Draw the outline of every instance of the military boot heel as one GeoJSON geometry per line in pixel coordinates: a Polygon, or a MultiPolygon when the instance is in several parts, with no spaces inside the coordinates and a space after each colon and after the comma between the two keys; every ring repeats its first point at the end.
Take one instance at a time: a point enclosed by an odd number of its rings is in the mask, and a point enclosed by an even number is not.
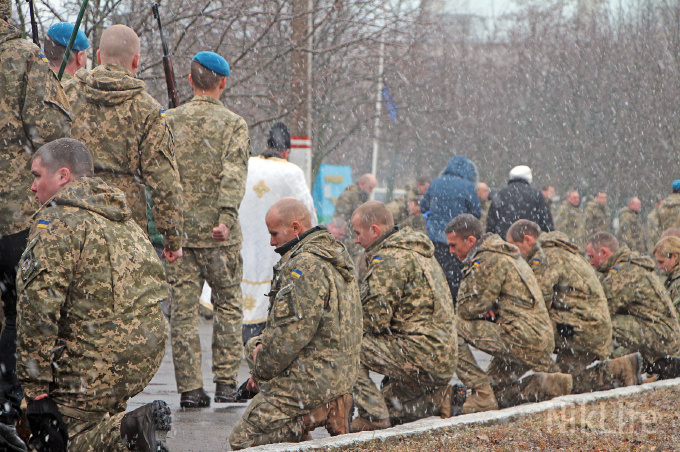
{"type": "Polygon", "coordinates": [[[573,379],[572,375],[564,373],[550,373],[538,372],[534,374],[535,380],[535,389],[538,400],[536,401],[543,401],[552,399],[561,396],[571,394],[573,387],[573,379]]]}
{"type": "Polygon", "coordinates": [[[633,353],[609,361],[611,371],[616,381],[617,387],[629,386],[642,384],[642,376],[644,360],[640,353],[633,353]]]}
{"type": "Polygon", "coordinates": [[[131,451],[146,452],[168,452],[167,447],[162,443],[165,441],[167,433],[171,428],[171,411],[167,403],[161,400],[157,400],[133,411],[125,414],[121,421],[121,438],[126,447],[131,451]]]}
{"type": "Polygon", "coordinates": [[[466,414],[495,410],[499,409],[498,403],[491,385],[484,385],[479,387],[471,389],[471,393],[469,397],[467,397],[462,406],[463,413],[466,414]]]}
{"type": "Polygon", "coordinates": [[[464,410],[463,407],[467,398],[467,388],[462,384],[456,384],[454,385],[448,385],[445,392],[440,405],[440,417],[444,419],[447,418],[464,414],[464,410]]]}
{"type": "Polygon", "coordinates": [[[325,425],[326,429],[331,436],[335,436],[350,433],[352,432],[351,423],[354,410],[354,403],[352,395],[347,393],[330,402],[328,414],[325,425]]]}

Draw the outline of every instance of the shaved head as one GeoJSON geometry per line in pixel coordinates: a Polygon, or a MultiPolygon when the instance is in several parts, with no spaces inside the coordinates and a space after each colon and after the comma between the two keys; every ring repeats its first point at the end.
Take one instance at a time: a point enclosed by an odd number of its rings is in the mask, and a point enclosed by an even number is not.
{"type": "Polygon", "coordinates": [[[375,224],[385,230],[393,227],[394,225],[393,215],[383,203],[378,201],[368,201],[357,208],[352,217],[352,223],[357,224],[363,227],[367,227],[375,224]]]}
{"type": "Polygon", "coordinates": [[[110,27],[103,31],[101,36],[99,49],[98,53],[102,64],[107,63],[120,65],[129,69],[133,61],[140,53],[140,40],[136,33],[130,28],[124,25],[118,24],[110,27]]]}
{"type": "Polygon", "coordinates": [[[268,211],[266,217],[278,220],[282,226],[289,226],[295,221],[299,222],[304,231],[312,227],[311,213],[305,204],[293,197],[285,197],[273,204],[268,211]]]}
{"type": "Polygon", "coordinates": [[[598,250],[603,247],[607,248],[613,252],[617,252],[620,246],[619,242],[615,236],[606,232],[602,231],[595,234],[588,240],[588,244],[591,245],[594,250],[598,250]]]}

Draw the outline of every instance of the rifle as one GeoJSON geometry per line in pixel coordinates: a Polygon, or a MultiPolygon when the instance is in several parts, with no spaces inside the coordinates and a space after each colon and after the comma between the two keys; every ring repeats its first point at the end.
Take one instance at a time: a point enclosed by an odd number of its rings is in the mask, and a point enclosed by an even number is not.
{"type": "Polygon", "coordinates": [[[32,32],[32,39],[35,45],[40,46],[39,38],[38,33],[38,25],[35,16],[33,0],[27,0],[29,7],[30,16],[32,32]]]}
{"type": "Polygon", "coordinates": [[[176,87],[172,56],[170,55],[167,43],[163,33],[159,10],[159,6],[157,3],[153,3],[152,8],[153,14],[157,21],[163,49],[163,66],[165,74],[168,95],[169,103],[169,108],[171,109],[179,106],[179,101],[176,87]]]}

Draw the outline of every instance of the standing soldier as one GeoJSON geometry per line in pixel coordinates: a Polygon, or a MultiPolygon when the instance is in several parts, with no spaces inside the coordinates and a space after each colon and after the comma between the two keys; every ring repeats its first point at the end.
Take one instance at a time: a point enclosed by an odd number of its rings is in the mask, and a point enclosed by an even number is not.
{"type": "Polygon", "coordinates": [[[585,218],[585,224],[586,234],[584,240],[598,232],[610,232],[611,224],[611,219],[609,210],[607,206],[607,194],[603,191],[598,191],[594,198],[586,203],[584,210],[585,218]]]}
{"type": "MultiPolygon", "coordinates": [[[[445,418],[452,415],[452,395],[455,389],[448,384],[454,374],[457,360],[456,321],[447,282],[442,270],[434,256],[434,246],[427,236],[405,228],[395,227],[392,215],[386,206],[377,201],[369,201],[358,208],[352,218],[356,240],[366,251],[368,270],[361,283],[361,295],[364,331],[359,376],[354,392],[359,417],[352,422],[353,431],[376,430],[434,415],[445,418]],[[379,391],[369,376],[369,370],[382,374],[389,379],[379,391]]],[[[453,397],[453,403],[463,404],[459,397],[453,397]]]]}
{"type": "Polygon", "coordinates": [[[126,200],[134,218],[145,232],[148,228],[146,188],[150,189],[156,226],[163,238],[165,248],[163,254],[170,262],[182,256],[181,243],[180,184],[173,150],[172,137],[165,120],[162,108],[145,90],[144,82],[134,78],[140,62],[140,40],[133,30],[123,25],[113,25],[102,32],[97,58],[100,65],[91,71],[80,70],[65,86],[75,120],[72,131],[73,137],[85,143],[93,154],[96,176],[101,178],[111,186],[121,189],[126,195],[126,200]]]}
{"type": "Polygon", "coordinates": [[[631,250],[624,244],[620,245],[617,239],[609,233],[601,232],[590,238],[586,248],[591,265],[601,273],[602,284],[607,298],[612,322],[615,347],[612,356],[618,357],[631,353],[639,352],[645,358],[648,373],[656,373],[663,378],[674,378],[680,375],[680,357],[680,325],[677,313],[668,294],[656,273],[654,262],[648,257],[631,250]]]}
{"type": "Polygon", "coordinates": [[[580,200],[580,196],[577,190],[569,190],[566,195],[564,200],[558,209],[555,221],[555,229],[564,233],[569,239],[581,252],[585,252],[585,215],[579,210],[580,200]]]}
{"type": "Polygon", "coordinates": [[[31,185],[30,158],[40,146],[56,139],[70,136],[71,120],[69,105],[58,81],[38,47],[22,37],[21,32],[9,24],[11,13],[11,1],[0,0],[0,137],[1,146],[0,161],[0,288],[4,318],[0,340],[0,424],[0,429],[11,429],[20,412],[20,406],[23,395],[15,374],[16,354],[16,278],[20,257],[26,245],[30,218],[38,207],[29,189],[31,185]]]}
{"type": "Polygon", "coordinates": [[[628,205],[621,210],[619,214],[619,222],[618,239],[624,244],[626,244],[631,251],[637,251],[643,255],[647,252],[645,228],[640,214],[641,206],[640,200],[636,197],[632,197],[628,199],[628,205]]]}
{"type": "Polygon", "coordinates": [[[250,339],[246,345],[246,355],[251,374],[247,389],[260,389],[233,430],[229,439],[232,450],[272,443],[299,441],[316,427],[325,426],[331,435],[350,433],[352,401],[351,392],[357,377],[362,331],[362,312],[354,269],[346,249],[323,226],[311,227],[311,214],[302,202],[292,198],[283,198],[272,206],[265,217],[270,236],[270,243],[282,257],[274,269],[274,276],[269,294],[271,307],[264,331],[261,335],[250,339]]]}
{"type": "Polygon", "coordinates": [[[529,263],[540,286],[555,331],[556,363],[561,371],[572,375],[574,382],[573,393],[605,390],[640,383],[643,361],[642,356],[637,353],[608,361],[612,346],[612,327],[606,298],[596,272],[562,231],[542,232],[536,223],[526,220],[519,220],[512,225],[508,232],[507,241],[518,247],[522,256],[529,263]]]}
{"type": "Polygon", "coordinates": [[[338,199],[335,208],[333,219],[339,219],[344,220],[348,227],[342,241],[346,246],[351,257],[356,266],[358,263],[362,250],[360,246],[354,243],[354,235],[351,230],[350,223],[351,217],[354,212],[359,206],[367,201],[376,186],[377,181],[374,175],[367,173],[362,175],[357,183],[349,184],[344,190],[338,199]]]}
{"type": "Polygon", "coordinates": [[[658,223],[655,227],[648,225],[650,238],[651,247],[653,248],[663,232],[670,228],[676,227],[680,227],[680,180],[675,180],[672,184],[672,193],[660,202],[660,204],[656,207],[658,223]]]}
{"type": "Polygon", "coordinates": [[[481,214],[480,221],[485,231],[486,229],[486,222],[488,215],[488,213],[491,202],[489,198],[490,191],[488,185],[482,182],[478,182],[476,186],[477,195],[479,199],[481,210],[481,214]]]}
{"type": "Polygon", "coordinates": [[[555,346],[553,330],[540,288],[529,266],[521,257],[518,249],[492,233],[483,234],[480,222],[473,215],[465,214],[454,218],[446,228],[445,232],[451,250],[465,265],[458,298],[458,377],[472,392],[463,407],[465,413],[484,411],[516,405],[522,403],[540,401],[571,393],[573,384],[571,375],[551,372],[555,365],[550,356],[555,346]],[[470,350],[470,345],[494,356],[486,373],[480,368],[470,350]],[[522,378],[527,371],[535,372],[522,378]]]}
{"type": "Polygon", "coordinates": [[[181,395],[180,405],[184,407],[204,407],[210,405],[210,400],[203,388],[201,349],[198,331],[198,309],[201,290],[205,281],[211,286],[214,317],[212,351],[214,380],[216,384],[215,401],[222,403],[235,401],[234,394],[237,388],[237,374],[242,356],[242,295],[240,286],[242,274],[241,242],[242,238],[238,215],[238,209],[244,194],[250,143],[246,122],[241,117],[227,109],[219,100],[226,85],[226,78],[230,73],[229,65],[224,58],[213,52],[199,52],[192,60],[189,81],[195,90],[192,101],[168,112],[167,120],[175,138],[176,157],[183,191],[184,207],[184,227],[183,260],[167,265],[168,280],[172,287],[171,338],[177,387],[181,395]]]}
{"type": "MultiPolygon", "coordinates": [[[[44,49],[45,55],[49,62],[51,69],[58,74],[61,66],[66,49],[75,25],[63,22],[59,22],[51,26],[44,41],[44,49]]],[[[71,80],[73,75],[79,70],[86,67],[87,61],[87,55],[86,50],[90,47],[90,43],[83,31],[79,29],[67,62],[61,81],[62,85],[71,80]]]]}

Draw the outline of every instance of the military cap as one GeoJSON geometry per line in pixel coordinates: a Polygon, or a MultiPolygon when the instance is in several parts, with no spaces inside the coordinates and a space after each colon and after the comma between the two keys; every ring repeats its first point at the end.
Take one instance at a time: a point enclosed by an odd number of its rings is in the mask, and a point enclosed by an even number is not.
{"type": "Polygon", "coordinates": [[[9,0],[0,0],[0,19],[9,19],[11,16],[11,1],[9,0]]]}
{"type": "MultiPolygon", "coordinates": [[[[48,29],[47,35],[55,42],[65,47],[67,46],[74,29],[74,25],[66,22],[61,22],[53,25],[48,29]]],[[[77,33],[76,38],[73,45],[72,50],[77,51],[81,51],[87,49],[90,45],[89,41],[83,31],[79,29],[77,33]]]]}
{"type": "Polygon", "coordinates": [[[672,190],[675,194],[676,193],[680,192],[680,180],[674,180],[672,183],[672,190]]]}
{"type": "Polygon", "coordinates": [[[226,76],[230,76],[230,70],[229,65],[225,59],[219,55],[213,52],[203,51],[198,53],[194,56],[192,60],[197,62],[206,68],[220,75],[226,76]]]}

